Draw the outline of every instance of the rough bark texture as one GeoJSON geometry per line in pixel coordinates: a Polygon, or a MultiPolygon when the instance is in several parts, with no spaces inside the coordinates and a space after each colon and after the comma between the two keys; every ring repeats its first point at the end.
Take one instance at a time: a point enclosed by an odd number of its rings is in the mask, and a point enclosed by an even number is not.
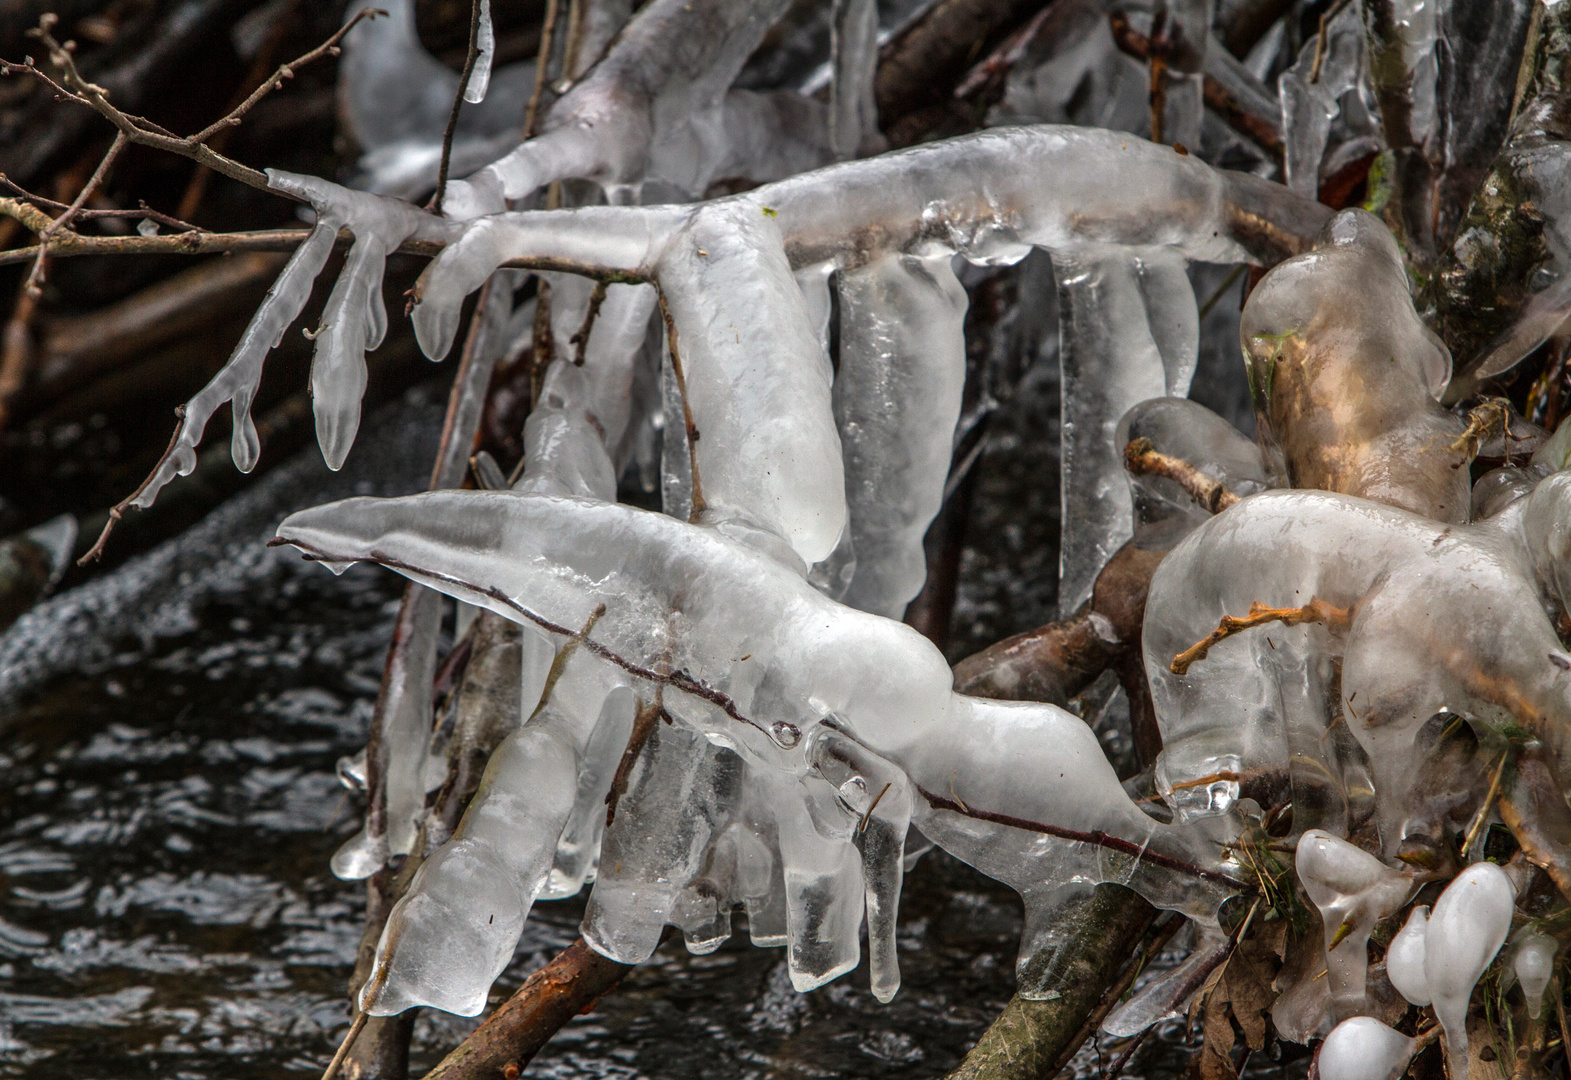
{"type": "Polygon", "coordinates": [[[555,1033],[575,1016],[590,1009],[601,996],[615,987],[634,968],[602,957],[579,938],[545,967],[528,978],[516,993],[428,1074],[426,1080],[494,1080],[505,1075],[516,1076],[555,1033]]]}
{"type": "Polygon", "coordinates": [[[1059,996],[1051,1000],[1029,1001],[1015,995],[948,1080],[1037,1080],[1049,1076],[1060,1058],[1073,1051],[1069,1045],[1081,1032],[1084,1021],[1101,1000],[1106,987],[1113,982],[1156,915],[1155,909],[1134,892],[1114,884],[1101,884],[1087,900],[1066,910],[1062,927],[1067,939],[1052,962],[1059,975],[1052,988],[1059,996]]]}

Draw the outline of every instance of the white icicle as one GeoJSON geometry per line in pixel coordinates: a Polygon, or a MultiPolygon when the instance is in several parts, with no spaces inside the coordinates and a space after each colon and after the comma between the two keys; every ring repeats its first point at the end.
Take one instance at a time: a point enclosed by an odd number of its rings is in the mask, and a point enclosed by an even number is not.
{"type": "Polygon", "coordinates": [[[1555,939],[1543,934],[1534,933],[1522,941],[1517,947],[1513,968],[1523,992],[1529,1016],[1535,1020],[1540,1016],[1545,992],[1553,975],[1558,945],[1555,939]]]}
{"type": "Polygon", "coordinates": [[[1323,1080],[1398,1080],[1420,1047],[1418,1041],[1395,1030],[1371,1017],[1360,1016],[1345,1020],[1336,1027],[1326,1039],[1318,1054],[1318,1070],[1323,1080]]]}
{"type": "Polygon", "coordinates": [[[1428,904],[1414,907],[1406,923],[1388,947],[1386,958],[1387,975],[1393,986],[1411,1003],[1422,1007],[1432,1003],[1425,972],[1425,944],[1429,910],[1428,904]]]}
{"type": "Polygon", "coordinates": [[[1466,1013],[1474,987],[1503,944],[1509,930],[1516,893],[1504,871],[1496,864],[1481,861],[1468,867],[1449,884],[1435,904],[1425,936],[1425,974],[1435,1013],[1444,1028],[1451,1076],[1466,1077],[1469,1064],[1466,1013]]]}
{"type": "Polygon", "coordinates": [[[878,13],[875,0],[833,0],[831,19],[832,80],[829,119],[829,140],[836,160],[846,160],[857,156],[864,142],[879,142],[876,105],[874,98],[874,77],[877,71],[878,13]]]}

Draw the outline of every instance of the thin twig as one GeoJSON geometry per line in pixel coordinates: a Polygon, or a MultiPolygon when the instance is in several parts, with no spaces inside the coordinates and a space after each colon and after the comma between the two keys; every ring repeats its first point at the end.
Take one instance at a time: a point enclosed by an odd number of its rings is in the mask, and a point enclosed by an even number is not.
{"type": "Polygon", "coordinates": [[[1459,849],[1463,859],[1472,846],[1487,819],[1499,792],[1504,772],[1511,753],[1507,751],[1502,753],[1484,800],[1468,826],[1459,849]]]}
{"type": "Polygon", "coordinates": [[[222,130],[238,126],[246,114],[266,95],[281,87],[285,81],[293,78],[298,69],[325,56],[337,57],[342,52],[338,44],[363,20],[389,16],[387,11],[368,7],[360,11],[322,44],[292,61],[281,65],[273,75],[259,86],[228,114],[186,140],[192,144],[203,143],[222,130]]]}
{"type": "Polygon", "coordinates": [[[1127,471],[1136,475],[1153,475],[1170,479],[1177,483],[1208,512],[1216,515],[1241,500],[1223,484],[1184,460],[1157,451],[1149,438],[1141,437],[1131,441],[1125,448],[1124,463],[1127,471]]]}
{"type": "Polygon", "coordinates": [[[321,1080],[333,1080],[357,1037],[369,1019],[369,1014],[358,1010],[350,1027],[333,1058],[324,1072],[321,1080]]]}
{"type": "Polygon", "coordinates": [[[536,135],[549,63],[554,41],[556,21],[561,0],[548,0],[543,24],[534,83],[526,109],[523,135],[526,140],[536,135]]]}
{"type": "Polygon", "coordinates": [[[656,687],[656,701],[650,704],[639,703],[633,726],[604,801],[606,806],[605,824],[608,829],[613,823],[620,800],[627,790],[632,770],[654,730],[658,719],[668,718],[661,702],[660,687],[656,687]]]}
{"type": "Polygon", "coordinates": [[[36,296],[41,286],[49,240],[63,228],[67,227],[104,180],[110,168],[128,142],[124,134],[117,134],[93,173],[70,205],[39,234],[39,252],[29,276],[26,287],[29,292],[36,296]]]}
{"type": "Polygon", "coordinates": [[[146,489],[176,449],[186,413],[186,407],[182,404],[175,409],[177,421],[168,446],[142,482],[134,491],[112,507],[98,539],[88,551],[76,561],[78,566],[84,566],[101,558],[105,546],[114,528],[125,512],[146,489]]]}
{"type": "Polygon", "coordinates": [[[1231,271],[1213,293],[1200,307],[1198,311],[1198,318],[1203,320],[1231,287],[1235,285],[1249,267],[1247,263],[1240,263],[1231,271]]]}
{"type": "Polygon", "coordinates": [[[479,50],[478,42],[481,0],[471,0],[471,15],[467,55],[444,132],[436,190],[432,202],[432,213],[441,215],[449,173],[452,149],[461,110],[470,80],[477,62],[479,50]]]}
{"type": "Polygon", "coordinates": [[[682,403],[684,424],[687,437],[692,486],[692,502],[690,521],[697,521],[700,514],[706,507],[703,497],[699,471],[696,458],[696,448],[700,435],[692,415],[683,367],[678,345],[678,331],[665,296],[656,283],[657,299],[667,333],[667,342],[674,375],[682,403]]]}
{"type": "Polygon", "coordinates": [[[569,344],[577,346],[574,361],[575,366],[583,366],[586,361],[588,339],[606,297],[608,287],[606,282],[600,280],[595,286],[591,294],[583,321],[580,328],[569,340],[569,344]]]}
{"type": "MultiPolygon", "coordinates": [[[[142,201],[137,209],[97,209],[79,208],[75,216],[77,220],[120,219],[149,219],[166,226],[186,230],[195,230],[199,227],[179,218],[154,210],[142,201]]],[[[0,184],[14,192],[19,197],[48,210],[61,211],[69,209],[69,204],[46,198],[28,191],[10,179],[4,173],[0,173],[0,184]]]]}
{"type": "Polygon", "coordinates": [[[1237,633],[1272,622],[1280,622],[1287,626],[1309,623],[1323,623],[1333,627],[1345,627],[1351,619],[1352,609],[1336,607],[1318,598],[1312,598],[1308,604],[1298,608],[1270,608],[1258,602],[1252,603],[1248,614],[1244,617],[1223,616],[1215,630],[1205,638],[1176,656],[1169,666],[1173,674],[1184,675],[1193,664],[1205,658],[1212,647],[1237,633]]]}
{"type": "Polygon", "coordinates": [[[1246,892],[1255,888],[1220,871],[1210,869],[1150,850],[1148,846],[1136,843],[1100,830],[1088,831],[1074,830],[1004,814],[985,811],[967,805],[958,798],[950,798],[929,792],[917,785],[917,791],[932,808],[952,811],[973,818],[1079,843],[1089,844],[1126,854],[1136,860],[1203,880],[1221,884],[1246,892]]]}
{"type": "Polygon", "coordinates": [[[600,602],[587,618],[583,627],[558,650],[549,669],[537,704],[530,718],[539,713],[546,705],[567,664],[581,643],[587,640],[595,625],[605,613],[607,606],[600,602]]]}
{"type": "Polygon", "coordinates": [[[1318,84],[1327,52],[1327,31],[1330,24],[1348,4],[1349,0],[1339,0],[1321,15],[1319,23],[1319,31],[1309,79],[1310,84],[1318,84]]]}

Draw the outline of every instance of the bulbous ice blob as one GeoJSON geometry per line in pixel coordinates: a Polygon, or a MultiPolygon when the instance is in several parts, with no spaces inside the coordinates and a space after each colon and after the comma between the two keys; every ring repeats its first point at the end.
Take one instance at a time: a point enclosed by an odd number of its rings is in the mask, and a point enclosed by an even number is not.
{"type": "Polygon", "coordinates": [[[1324,1080],[1398,1080],[1419,1048],[1418,1040],[1405,1035],[1371,1017],[1359,1016],[1342,1021],[1326,1039],[1320,1050],[1318,1061],[1319,1074],[1324,1080]]]}
{"type": "Polygon", "coordinates": [[[1405,269],[1397,243],[1380,220],[1363,210],[1345,210],[1328,224],[1312,251],[1283,262],[1268,273],[1246,302],[1240,329],[1262,438],[1268,447],[1281,447],[1291,485],[1363,496],[1446,522],[1459,523],[1468,520],[1469,486],[1465,451],[1449,449],[1462,431],[1462,422],[1437,403],[1451,375],[1451,357],[1444,344],[1420,319],[1410,297],[1405,269]]]}
{"type": "Polygon", "coordinates": [[[1367,941],[1375,924],[1405,903],[1415,887],[1411,876],[1383,865],[1377,858],[1346,841],[1319,830],[1309,830],[1299,839],[1295,859],[1297,873],[1324,921],[1329,979],[1334,1012],[1343,1018],[1361,1013],[1365,1006],[1368,958],[1367,941]]]}
{"type": "Polygon", "coordinates": [[[1452,1076],[1467,1076],[1469,1063],[1466,1016],[1472,990],[1503,944],[1509,929],[1516,895],[1507,874],[1496,864],[1481,861],[1468,867],[1450,883],[1433,907],[1425,937],[1425,973],[1435,1013],[1444,1028],[1452,1076]]]}
{"type": "Polygon", "coordinates": [[[1387,975],[1390,981],[1406,1000],[1417,1006],[1428,1006],[1431,1002],[1425,970],[1425,946],[1429,909],[1427,905],[1415,906],[1406,923],[1389,945],[1386,956],[1387,975]]]}
{"type": "Polygon", "coordinates": [[[1534,933],[1518,945],[1514,961],[1514,970],[1523,992],[1530,1017],[1536,1020],[1541,1012],[1545,991],[1553,975],[1558,944],[1554,939],[1546,935],[1534,933]]]}

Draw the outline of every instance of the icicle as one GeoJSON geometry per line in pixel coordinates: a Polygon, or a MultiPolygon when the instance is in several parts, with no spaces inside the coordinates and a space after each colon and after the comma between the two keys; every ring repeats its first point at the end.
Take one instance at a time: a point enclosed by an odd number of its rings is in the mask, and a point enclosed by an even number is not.
{"type": "Polygon", "coordinates": [[[1130,408],[1142,401],[1167,394],[1186,395],[1198,348],[1198,316],[1181,258],[1166,252],[1133,258],[1121,253],[1087,258],[1054,255],[1054,268],[1060,288],[1060,358],[1063,402],[1062,443],[1063,534],[1061,538],[1059,612],[1072,614],[1089,596],[1097,573],[1131,535],[1132,505],[1124,476],[1122,448],[1113,444],[1116,425],[1130,408]]]}
{"type": "Polygon", "coordinates": [[[1206,65],[1207,46],[1210,41],[1215,0],[1169,0],[1167,9],[1175,25],[1171,34],[1177,45],[1169,61],[1166,114],[1162,141],[1199,149],[1203,114],[1203,75],[1206,65]]]}
{"type": "Polygon", "coordinates": [[[1338,115],[1340,98],[1356,87],[1363,64],[1364,37],[1358,5],[1348,4],[1332,19],[1325,32],[1329,38],[1322,49],[1318,34],[1307,40],[1293,66],[1281,75],[1278,83],[1285,140],[1285,167],[1287,187],[1313,199],[1318,191],[1320,169],[1333,119],[1338,115]]]}
{"type": "Polygon", "coordinates": [[[1332,1031],[1319,1051],[1318,1068],[1323,1080],[1398,1080],[1420,1047],[1418,1040],[1402,1034],[1371,1017],[1361,1016],[1345,1020],[1332,1031]]]}
{"type": "Polygon", "coordinates": [[[1530,1018],[1536,1020],[1540,1016],[1545,992],[1553,975],[1558,945],[1555,939],[1546,935],[1534,933],[1518,944],[1513,965],[1513,969],[1521,986],[1530,1018]]]}
{"type": "Polygon", "coordinates": [[[856,568],[842,602],[898,620],[926,577],[924,534],[941,506],[965,380],[964,316],[969,300],[944,256],[925,260],[892,255],[859,270],[842,272],[840,283],[840,367],[833,386],[835,417],[844,454],[851,546],[856,568]]]}
{"type": "Polygon", "coordinates": [[[1358,1014],[1365,1009],[1367,972],[1367,940],[1376,923],[1401,908],[1416,888],[1411,876],[1385,866],[1376,857],[1342,839],[1319,830],[1309,830],[1298,841],[1295,859],[1297,873],[1324,922],[1328,971],[1333,1009],[1341,1019],[1358,1014]]]}
{"type": "Polygon", "coordinates": [[[1428,904],[1414,907],[1406,923],[1388,947],[1386,958],[1387,975],[1393,986],[1411,1003],[1422,1007],[1430,1004],[1431,998],[1425,972],[1425,946],[1429,909],[1428,904]]]}
{"type": "Polygon", "coordinates": [[[874,0],[833,0],[831,19],[831,48],[833,72],[829,118],[829,140],[836,160],[846,160],[857,156],[864,141],[879,142],[876,105],[873,92],[877,63],[878,10],[874,0]]]}
{"type": "Polygon", "coordinates": [[[1516,895],[1504,871],[1496,864],[1483,862],[1470,865],[1448,885],[1434,906],[1425,936],[1425,975],[1436,1015],[1444,1029],[1451,1076],[1467,1076],[1469,1063],[1466,1012],[1475,985],[1504,942],[1509,929],[1516,895]]]}
{"type": "Polygon", "coordinates": [[[478,0],[479,10],[476,41],[477,53],[476,62],[464,91],[464,100],[471,104],[478,104],[485,99],[490,81],[492,64],[495,52],[495,36],[491,17],[490,0],[478,0]]]}

